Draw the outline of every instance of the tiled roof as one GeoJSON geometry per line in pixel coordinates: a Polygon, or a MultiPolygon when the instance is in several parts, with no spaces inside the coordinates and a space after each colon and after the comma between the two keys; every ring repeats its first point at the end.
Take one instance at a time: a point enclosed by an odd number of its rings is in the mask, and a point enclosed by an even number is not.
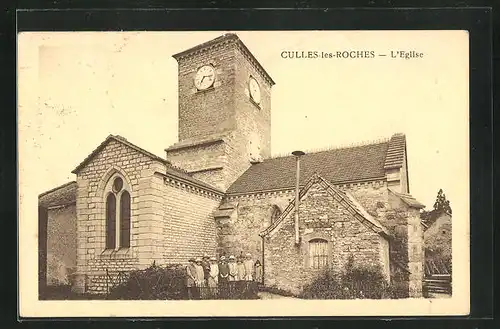
{"type": "Polygon", "coordinates": [[[76,202],[76,198],[77,184],[75,180],[45,192],[39,195],[39,205],[46,208],[60,206],[68,205],[72,204],[76,202]]]}
{"type": "Polygon", "coordinates": [[[390,138],[389,146],[387,151],[386,158],[384,166],[385,169],[400,168],[402,167],[404,158],[406,151],[406,142],[405,135],[401,134],[395,134],[390,138]]]}
{"type": "Polygon", "coordinates": [[[421,216],[421,223],[424,227],[424,231],[426,230],[434,224],[437,220],[439,218],[442,216],[447,216],[451,218],[452,215],[448,212],[444,210],[438,209],[433,209],[433,210],[426,212],[425,211],[421,213],[420,218],[421,216]]]}
{"type": "Polygon", "coordinates": [[[389,189],[392,193],[398,197],[405,203],[409,206],[415,208],[420,209],[425,208],[425,205],[424,205],[415,199],[412,195],[403,193],[399,193],[391,190],[392,189],[389,189]]]}
{"type": "MultiPolygon", "coordinates": [[[[396,134],[388,141],[374,143],[365,145],[335,149],[307,154],[301,157],[301,177],[300,182],[301,186],[316,172],[328,181],[334,183],[350,182],[371,179],[382,178],[386,176],[386,168],[402,167],[405,147],[405,136],[401,134],[396,134]]],[[[296,160],[294,156],[282,157],[267,159],[260,163],[254,164],[229,187],[227,193],[241,193],[287,188],[291,188],[295,185],[296,175],[296,160]]]]}
{"type": "MultiPolygon", "coordinates": [[[[300,191],[299,196],[300,201],[304,197],[309,189],[316,183],[323,187],[329,194],[333,196],[335,200],[343,205],[353,216],[356,219],[375,232],[385,237],[389,237],[389,234],[387,230],[377,219],[373,218],[353,196],[338,189],[318,174],[314,173],[308,180],[305,185],[300,191]]],[[[294,208],[295,206],[295,198],[288,205],[278,219],[261,233],[259,234],[262,236],[266,236],[277,230],[285,219],[294,208]]]]}

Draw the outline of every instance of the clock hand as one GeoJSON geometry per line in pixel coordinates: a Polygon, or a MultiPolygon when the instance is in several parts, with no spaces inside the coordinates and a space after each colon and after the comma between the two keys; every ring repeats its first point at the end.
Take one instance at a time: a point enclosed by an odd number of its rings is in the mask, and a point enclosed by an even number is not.
{"type": "Polygon", "coordinates": [[[203,76],[200,82],[200,85],[202,83],[206,76],[203,76]]]}

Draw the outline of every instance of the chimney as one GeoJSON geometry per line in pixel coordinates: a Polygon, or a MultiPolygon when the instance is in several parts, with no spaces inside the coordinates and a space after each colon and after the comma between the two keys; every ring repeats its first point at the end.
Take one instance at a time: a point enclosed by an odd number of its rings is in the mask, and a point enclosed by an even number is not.
{"type": "Polygon", "coordinates": [[[295,241],[296,245],[300,244],[299,229],[299,194],[300,172],[300,157],[304,155],[305,153],[301,151],[295,151],[291,153],[296,157],[296,181],[295,202],[295,241]]]}

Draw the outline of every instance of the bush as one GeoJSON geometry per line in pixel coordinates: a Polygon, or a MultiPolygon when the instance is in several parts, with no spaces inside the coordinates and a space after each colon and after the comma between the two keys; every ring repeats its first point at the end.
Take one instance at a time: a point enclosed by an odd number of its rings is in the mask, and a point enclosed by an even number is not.
{"type": "Polygon", "coordinates": [[[393,298],[394,293],[392,288],[390,288],[379,266],[366,266],[362,267],[354,265],[354,259],[350,257],[342,273],[338,274],[328,270],[323,272],[312,282],[304,287],[301,297],[308,299],[372,299],[393,298]]]}
{"type": "MultiPolygon", "coordinates": [[[[160,267],[154,264],[145,270],[138,270],[130,272],[126,281],[111,289],[107,299],[144,300],[181,300],[188,299],[187,289],[185,283],[186,271],[184,266],[180,265],[171,265],[164,267],[160,267]]],[[[231,293],[223,289],[214,291],[210,288],[205,287],[200,290],[202,296],[201,299],[259,299],[257,292],[257,287],[250,289],[242,289],[231,293]]]]}
{"type": "Polygon", "coordinates": [[[109,299],[145,300],[164,300],[169,299],[173,300],[186,299],[187,297],[185,286],[185,271],[183,265],[170,265],[166,267],[158,267],[154,262],[152,266],[144,270],[138,270],[130,272],[127,281],[112,288],[108,296],[109,299]]]}

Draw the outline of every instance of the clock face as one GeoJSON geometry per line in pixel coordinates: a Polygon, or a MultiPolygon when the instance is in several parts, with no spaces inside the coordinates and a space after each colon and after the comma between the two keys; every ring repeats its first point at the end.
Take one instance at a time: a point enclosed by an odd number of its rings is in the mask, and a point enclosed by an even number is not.
{"type": "Polygon", "coordinates": [[[252,77],[251,76],[249,83],[249,89],[251,98],[258,104],[259,104],[261,99],[260,88],[258,82],[252,77]]]}
{"type": "Polygon", "coordinates": [[[198,70],[195,76],[194,82],[197,89],[200,90],[204,90],[212,86],[215,80],[215,72],[213,66],[209,65],[205,65],[198,70]]]}

